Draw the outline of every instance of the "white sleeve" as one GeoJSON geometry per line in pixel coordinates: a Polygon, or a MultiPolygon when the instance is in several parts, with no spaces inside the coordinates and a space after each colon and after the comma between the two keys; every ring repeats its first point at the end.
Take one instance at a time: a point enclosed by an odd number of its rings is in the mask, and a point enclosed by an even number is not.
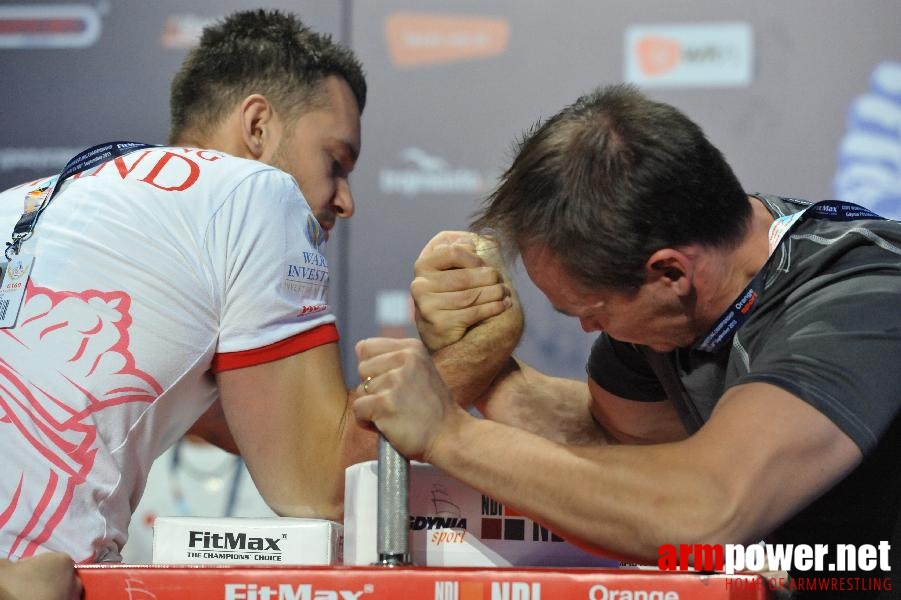
{"type": "Polygon", "coordinates": [[[327,324],[333,324],[335,319],[328,306],[329,270],[322,251],[323,233],[293,178],[279,170],[269,169],[254,173],[238,184],[211,221],[206,237],[207,248],[213,269],[217,295],[221,303],[218,354],[260,349],[286,340],[327,324]]]}

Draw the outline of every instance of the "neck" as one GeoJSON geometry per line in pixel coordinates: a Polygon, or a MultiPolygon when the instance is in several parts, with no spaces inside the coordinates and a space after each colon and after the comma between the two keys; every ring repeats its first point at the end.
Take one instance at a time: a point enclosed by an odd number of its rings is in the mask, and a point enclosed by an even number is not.
{"type": "Polygon", "coordinates": [[[235,113],[228,116],[224,122],[206,132],[195,129],[189,129],[182,132],[170,145],[174,147],[184,147],[210,149],[220,151],[233,156],[248,158],[256,158],[249,151],[240,134],[235,132],[240,131],[239,114],[235,113]]]}
{"type": "Polygon", "coordinates": [[[769,256],[768,231],[774,219],[764,205],[755,198],[749,196],[748,200],[752,208],[751,221],[743,239],[738,245],[730,249],[711,253],[699,270],[697,277],[703,285],[699,287],[710,291],[703,294],[699,293],[697,319],[700,332],[705,333],[736,299],[765,264],[769,256]]]}
{"type": "Polygon", "coordinates": [[[205,149],[211,146],[207,143],[203,142],[199,136],[189,135],[183,135],[169,142],[168,145],[172,147],[197,148],[201,148],[205,149]]]}
{"type": "Polygon", "coordinates": [[[246,158],[253,158],[244,146],[236,144],[223,137],[211,139],[198,136],[184,135],[169,143],[169,146],[181,148],[195,148],[215,150],[221,152],[234,156],[246,158]]]}

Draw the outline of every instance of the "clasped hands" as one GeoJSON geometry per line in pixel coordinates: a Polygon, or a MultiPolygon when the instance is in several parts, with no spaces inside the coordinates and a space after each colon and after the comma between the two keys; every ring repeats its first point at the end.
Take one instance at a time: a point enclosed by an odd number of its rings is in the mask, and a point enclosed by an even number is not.
{"type": "Polygon", "coordinates": [[[414,279],[410,287],[414,302],[416,323],[421,339],[371,338],[360,341],[356,346],[360,384],[352,409],[359,422],[373,425],[386,436],[396,449],[409,458],[428,462],[432,447],[443,431],[465,416],[465,411],[458,406],[432,360],[432,354],[461,340],[471,328],[511,307],[512,290],[505,281],[501,257],[494,240],[468,232],[449,231],[438,234],[424,247],[414,266],[414,279]]]}

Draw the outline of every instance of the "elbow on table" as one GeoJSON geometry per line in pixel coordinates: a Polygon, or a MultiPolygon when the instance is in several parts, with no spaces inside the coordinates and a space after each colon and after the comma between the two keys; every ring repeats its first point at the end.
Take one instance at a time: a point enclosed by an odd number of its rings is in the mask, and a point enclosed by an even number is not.
{"type": "Polygon", "coordinates": [[[343,521],[343,502],[315,501],[301,502],[267,502],[271,509],[278,515],[282,517],[321,519],[339,522],[343,521]]]}
{"type": "Polygon", "coordinates": [[[327,485],[308,479],[302,482],[298,481],[292,486],[277,490],[261,490],[262,496],[271,509],[278,515],[284,517],[315,519],[322,519],[339,522],[343,521],[343,482],[329,481],[327,485]]]}

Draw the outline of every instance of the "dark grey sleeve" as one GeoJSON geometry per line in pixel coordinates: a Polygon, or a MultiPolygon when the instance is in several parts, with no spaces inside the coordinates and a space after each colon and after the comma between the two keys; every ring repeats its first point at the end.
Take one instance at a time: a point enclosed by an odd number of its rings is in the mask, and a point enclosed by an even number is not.
{"type": "Polygon", "coordinates": [[[748,339],[748,372],[736,378],[735,384],[757,381],[770,383],[786,390],[810,404],[828,417],[855,441],[864,453],[870,451],[898,413],[901,406],[901,287],[901,277],[889,270],[837,281],[821,278],[799,288],[786,301],[780,318],[755,340],[748,339]]]}
{"type": "Polygon", "coordinates": [[[655,402],[664,400],[666,396],[665,392],[641,351],[635,345],[618,341],[602,333],[593,344],[586,368],[588,376],[596,383],[610,393],[626,399],[645,402],[655,402]]]}

